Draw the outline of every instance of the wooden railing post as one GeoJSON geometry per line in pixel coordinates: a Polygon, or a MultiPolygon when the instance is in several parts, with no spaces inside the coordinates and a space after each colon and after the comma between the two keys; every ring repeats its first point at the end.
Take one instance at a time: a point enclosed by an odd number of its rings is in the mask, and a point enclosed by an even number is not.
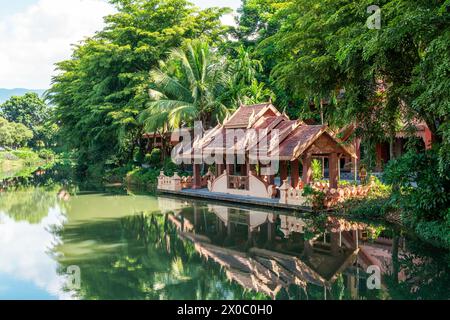
{"type": "Polygon", "coordinates": [[[172,178],[172,187],[174,191],[180,191],[182,190],[181,181],[181,177],[179,176],[177,172],[175,172],[173,177],[172,178]]]}
{"type": "Polygon", "coordinates": [[[284,179],[286,180],[283,180],[283,183],[279,190],[280,190],[280,203],[285,204],[289,203],[288,202],[288,190],[289,190],[291,186],[288,183],[288,179],[284,179]]]}

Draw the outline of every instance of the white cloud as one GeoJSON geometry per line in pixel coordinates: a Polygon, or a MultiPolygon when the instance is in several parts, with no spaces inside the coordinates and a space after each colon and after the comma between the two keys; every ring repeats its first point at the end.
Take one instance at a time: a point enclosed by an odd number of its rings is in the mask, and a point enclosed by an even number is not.
{"type": "MultiPolygon", "coordinates": [[[[49,209],[48,214],[39,224],[31,224],[27,222],[16,222],[4,213],[0,211],[0,257],[0,277],[21,281],[26,283],[31,292],[34,286],[43,290],[53,297],[66,300],[72,298],[73,293],[64,291],[64,286],[67,282],[67,278],[57,273],[58,263],[49,255],[49,251],[54,245],[57,240],[53,234],[48,231],[52,227],[61,227],[66,219],[60,207],[57,205],[49,209]]],[[[0,296],[10,295],[14,293],[15,288],[3,284],[0,288],[0,296]]],[[[41,298],[36,295],[36,299],[41,298]]]]}
{"type": "Polygon", "coordinates": [[[54,73],[54,63],[69,58],[71,54],[71,45],[93,34],[103,26],[103,17],[114,12],[114,8],[104,0],[38,0],[35,4],[28,7],[21,12],[8,17],[0,22],[0,87],[9,88],[21,87],[30,88],[49,88],[51,77],[54,73]]]}

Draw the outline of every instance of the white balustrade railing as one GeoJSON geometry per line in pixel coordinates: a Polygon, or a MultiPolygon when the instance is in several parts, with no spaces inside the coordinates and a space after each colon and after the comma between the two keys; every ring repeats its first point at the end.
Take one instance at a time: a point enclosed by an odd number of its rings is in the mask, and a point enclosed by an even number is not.
{"type": "Polygon", "coordinates": [[[163,171],[160,171],[160,175],[158,177],[158,184],[157,189],[159,190],[180,191],[182,190],[182,178],[175,172],[174,176],[172,177],[166,176],[163,171]]]}
{"type": "Polygon", "coordinates": [[[293,188],[290,184],[289,186],[288,180],[284,180],[282,185],[280,188],[280,198],[279,202],[283,204],[295,205],[302,206],[308,206],[308,198],[304,196],[303,195],[303,189],[295,188],[293,188]]]}

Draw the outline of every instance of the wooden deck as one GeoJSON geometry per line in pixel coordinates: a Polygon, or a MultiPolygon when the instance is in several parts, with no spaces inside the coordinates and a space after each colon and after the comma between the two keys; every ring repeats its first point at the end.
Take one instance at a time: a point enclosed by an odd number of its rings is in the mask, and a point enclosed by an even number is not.
{"type": "Polygon", "coordinates": [[[279,199],[270,199],[247,196],[233,195],[224,193],[212,192],[208,191],[205,187],[204,189],[183,189],[182,191],[158,190],[159,193],[165,194],[169,194],[191,198],[195,198],[225,202],[230,202],[235,204],[239,204],[263,207],[273,209],[277,209],[294,210],[302,212],[312,212],[312,208],[307,206],[299,206],[279,203],[279,199]]]}

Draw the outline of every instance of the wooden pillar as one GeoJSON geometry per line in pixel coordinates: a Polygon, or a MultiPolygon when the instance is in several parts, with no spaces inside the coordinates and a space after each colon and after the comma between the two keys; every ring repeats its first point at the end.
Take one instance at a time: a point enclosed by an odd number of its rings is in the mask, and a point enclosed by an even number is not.
{"type": "Polygon", "coordinates": [[[353,230],[353,236],[354,244],[353,242],[354,248],[354,249],[358,249],[359,245],[359,231],[357,230],[353,230]]]}
{"type": "Polygon", "coordinates": [[[274,184],[275,176],[273,175],[267,175],[267,180],[268,184],[272,185],[274,184]]]}
{"type": "Polygon", "coordinates": [[[304,243],[304,256],[308,258],[312,256],[314,250],[313,247],[313,240],[305,240],[304,243]]]}
{"type": "Polygon", "coordinates": [[[331,240],[331,252],[332,256],[337,256],[339,255],[340,239],[340,234],[337,232],[331,232],[330,236],[331,240]]]}
{"type": "Polygon", "coordinates": [[[240,175],[243,176],[248,176],[249,174],[249,164],[247,160],[246,160],[244,164],[241,164],[240,169],[240,175]]]}
{"type": "Polygon", "coordinates": [[[288,165],[287,161],[280,161],[280,185],[282,185],[284,180],[286,180],[288,176],[288,165]]]}
{"type": "Polygon", "coordinates": [[[224,229],[224,225],[223,221],[219,218],[218,219],[218,231],[220,235],[223,235],[224,229]]]}
{"type": "Polygon", "coordinates": [[[196,231],[200,230],[200,213],[198,209],[197,205],[194,205],[193,209],[194,213],[194,230],[196,231]]]}
{"type": "Polygon", "coordinates": [[[225,165],[223,164],[217,164],[217,169],[216,176],[218,176],[222,175],[225,169],[225,165]]]}
{"type": "Polygon", "coordinates": [[[341,179],[341,159],[339,156],[337,161],[338,163],[338,181],[342,180],[341,179]]]}
{"type": "Polygon", "coordinates": [[[291,186],[295,188],[296,187],[297,187],[299,180],[299,161],[298,159],[294,159],[296,160],[290,162],[291,168],[291,186]]]}
{"type": "Polygon", "coordinates": [[[192,188],[195,189],[200,189],[201,187],[201,165],[199,164],[195,164],[194,162],[193,167],[193,184],[192,188]]]}
{"type": "Polygon", "coordinates": [[[337,188],[338,186],[338,156],[335,152],[331,154],[329,160],[329,174],[330,188],[337,188]]]}
{"type": "Polygon", "coordinates": [[[274,223],[269,220],[267,223],[267,238],[269,242],[273,242],[272,241],[274,237],[275,231],[275,227],[274,223]]]}
{"type": "Polygon", "coordinates": [[[432,148],[433,140],[433,135],[430,129],[426,126],[425,129],[424,133],[422,138],[423,138],[425,145],[425,149],[428,150],[432,148]]]}
{"type": "Polygon", "coordinates": [[[382,149],[383,147],[381,143],[377,143],[376,146],[376,171],[381,171],[382,166],[383,162],[383,151],[382,149]]]}
{"type": "Polygon", "coordinates": [[[227,163],[226,168],[228,175],[234,175],[234,164],[228,164],[227,163]]]}
{"type": "Polygon", "coordinates": [[[310,184],[312,176],[311,162],[312,162],[311,156],[312,155],[307,153],[303,155],[302,163],[303,169],[302,176],[302,180],[305,185],[308,184],[310,184]]]}
{"type": "Polygon", "coordinates": [[[232,225],[230,221],[231,220],[228,220],[227,231],[227,236],[232,236],[233,231],[232,229],[232,225]]]}

